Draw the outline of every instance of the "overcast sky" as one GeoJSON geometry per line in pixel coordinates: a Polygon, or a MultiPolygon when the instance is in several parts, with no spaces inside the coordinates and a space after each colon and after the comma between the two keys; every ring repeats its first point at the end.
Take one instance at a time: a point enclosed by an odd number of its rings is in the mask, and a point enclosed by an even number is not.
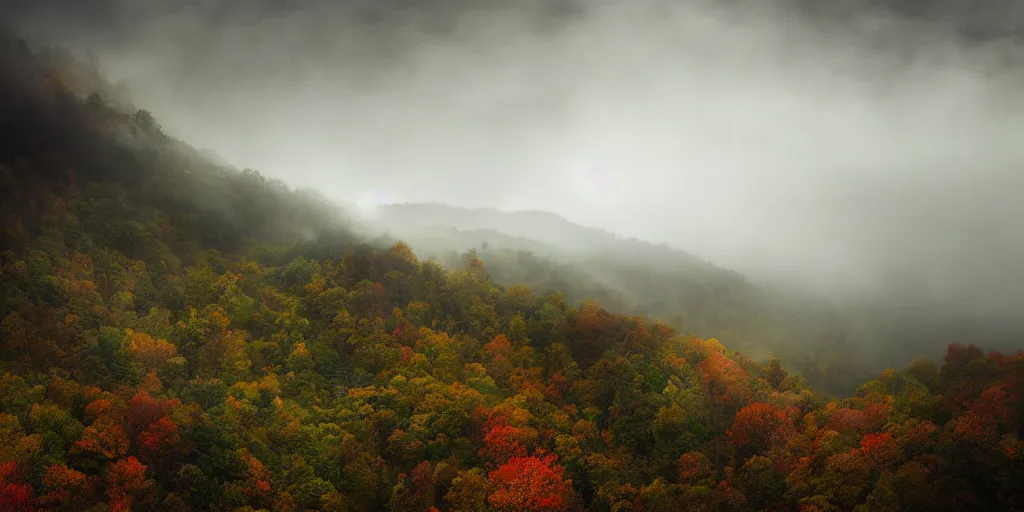
{"type": "Polygon", "coordinates": [[[1011,42],[968,43],[941,27],[924,26],[880,11],[848,16],[845,23],[812,22],[766,3],[649,0],[539,1],[260,1],[197,0],[182,2],[13,0],[10,19],[30,37],[60,41],[97,55],[110,78],[127,80],[137,104],[154,112],[167,131],[197,146],[212,149],[238,167],[251,167],[298,187],[312,187],[339,201],[440,201],[456,205],[550,210],[574,221],[678,247],[725,266],[818,284],[865,285],[899,279],[921,282],[969,302],[996,295],[1011,309],[1024,304],[1024,200],[1024,101],[1018,49],[1011,42]]]}

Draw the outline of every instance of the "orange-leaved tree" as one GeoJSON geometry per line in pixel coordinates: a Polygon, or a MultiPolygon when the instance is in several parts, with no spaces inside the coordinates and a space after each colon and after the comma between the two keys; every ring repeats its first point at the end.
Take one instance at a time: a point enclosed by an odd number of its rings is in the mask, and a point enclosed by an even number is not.
{"type": "Polygon", "coordinates": [[[759,453],[785,444],[793,430],[792,422],[783,409],[775,405],[762,402],[755,402],[740,409],[735,416],[732,428],[727,431],[729,442],[735,447],[748,453],[759,453]]]}

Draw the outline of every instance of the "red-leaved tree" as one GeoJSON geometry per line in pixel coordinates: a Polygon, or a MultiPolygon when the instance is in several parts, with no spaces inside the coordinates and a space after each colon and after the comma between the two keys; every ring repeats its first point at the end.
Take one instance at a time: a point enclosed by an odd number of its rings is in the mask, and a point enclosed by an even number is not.
{"type": "Polygon", "coordinates": [[[573,497],[572,482],[564,479],[564,468],[556,464],[554,454],[543,458],[533,457],[515,457],[488,474],[494,490],[488,498],[490,505],[500,510],[515,511],[555,512],[567,510],[573,497]]]}

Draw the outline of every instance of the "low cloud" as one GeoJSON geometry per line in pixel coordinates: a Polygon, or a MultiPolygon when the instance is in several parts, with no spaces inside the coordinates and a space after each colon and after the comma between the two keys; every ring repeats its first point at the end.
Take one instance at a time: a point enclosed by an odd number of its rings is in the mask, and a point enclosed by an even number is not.
{"type": "Polygon", "coordinates": [[[968,17],[960,2],[950,2],[940,11],[913,12],[900,1],[838,16],[798,9],[797,2],[773,3],[688,1],[515,2],[449,1],[422,7],[412,2],[190,2],[182,4],[110,0],[98,2],[21,2],[13,5],[11,20],[30,37],[97,54],[111,78],[127,80],[138,103],[153,111],[167,130],[230,161],[352,204],[370,198],[554,211],[574,221],[679,247],[724,266],[820,290],[880,294],[904,300],[936,301],[1010,322],[1024,304],[1024,204],[1017,196],[1024,187],[1024,113],[1020,48],[1013,40],[976,38],[1007,33],[1024,15],[1012,4],[995,15],[968,17]]]}

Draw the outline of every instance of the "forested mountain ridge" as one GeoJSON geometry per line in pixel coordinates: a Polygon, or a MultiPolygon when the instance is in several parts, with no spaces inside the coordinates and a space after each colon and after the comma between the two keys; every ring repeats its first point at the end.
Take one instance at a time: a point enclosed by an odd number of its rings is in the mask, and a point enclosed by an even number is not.
{"type": "Polygon", "coordinates": [[[551,250],[578,256],[583,256],[600,253],[618,257],[624,255],[649,257],[654,265],[685,263],[710,268],[714,266],[686,252],[663,245],[658,245],[634,238],[625,238],[600,228],[584,226],[571,222],[558,214],[542,211],[518,211],[508,212],[485,208],[460,208],[438,203],[403,203],[380,205],[374,208],[371,220],[381,227],[389,229],[401,229],[411,232],[433,228],[455,228],[462,231],[491,230],[513,237],[536,241],[551,250]]]}
{"type": "Polygon", "coordinates": [[[570,302],[594,298],[610,310],[629,315],[643,315],[664,322],[684,334],[720,338],[725,344],[758,359],[778,357],[813,384],[836,394],[848,394],[873,373],[867,368],[879,364],[869,338],[843,310],[819,296],[753,282],[740,273],[714,265],[684,251],[635,239],[627,239],[600,229],[581,226],[549,212],[504,212],[492,209],[469,209],[437,204],[380,204],[362,219],[372,233],[387,231],[392,237],[406,241],[418,254],[437,258],[449,268],[462,266],[462,253],[472,250],[486,265],[493,280],[507,286],[523,284],[537,291],[561,291],[570,302]]]}
{"type": "Polygon", "coordinates": [[[8,37],[0,42],[0,214],[0,510],[334,511],[801,510],[1016,510],[1023,506],[1024,354],[986,353],[974,346],[950,345],[942,365],[920,361],[901,371],[887,370],[846,399],[829,401],[787,374],[777,362],[760,364],[714,341],[678,335],[663,324],[607,312],[594,302],[572,304],[559,294],[536,295],[524,286],[497,286],[485,262],[470,253],[455,272],[419,258],[402,242],[386,247],[359,242],[331,206],[261,178],[215,165],[165,134],[145,111],[123,109],[100,83],[89,85],[78,68],[8,37]]]}

